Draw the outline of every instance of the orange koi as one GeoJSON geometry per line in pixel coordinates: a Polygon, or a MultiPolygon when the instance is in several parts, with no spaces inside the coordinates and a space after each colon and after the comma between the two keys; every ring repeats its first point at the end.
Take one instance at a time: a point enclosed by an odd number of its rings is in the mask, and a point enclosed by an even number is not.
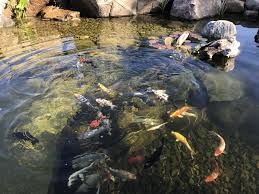
{"type": "Polygon", "coordinates": [[[219,145],[216,149],[214,153],[215,156],[218,156],[224,153],[225,147],[225,141],[224,140],[220,135],[213,131],[210,132],[210,133],[217,136],[220,140],[220,144],[219,145]]]}
{"type": "Polygon", "coordinates": [[[213,163],[214,169],[210,175],[209,175],[205,178],[205,182],[208,183],[213,181],[219,176],[220,172],[219,171],[219,167],[217,162],[214,158],[213,163]]]}
{"type": "Polygon", "coordinates": [[[182,118],[183,118],[184,114],[185,113],[189,110],[190,110],[193,108],[189,106],[184,106],[181,108],[176,110],[176,111],[169,113],[170,117],[173,118],[177,118],[175,117],[182,118]]]}

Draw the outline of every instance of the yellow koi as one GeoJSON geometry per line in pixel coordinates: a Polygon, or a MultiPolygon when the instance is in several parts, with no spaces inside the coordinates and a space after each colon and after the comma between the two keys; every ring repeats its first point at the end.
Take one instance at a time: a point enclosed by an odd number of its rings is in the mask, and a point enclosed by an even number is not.
{"type": "Polygon", "coordinates": [[[106,93],[112,97],[116,96],[115,95],[114,91],[113,91],[110,89],[109,89],[102,84],[100,83],[98,83],[98,86],[106,93]]]}
{"type": "Polygon", "coordinates": [[[192,155],[194,155],[195,152],[194,151],[189,144],[186,138],[181,134],[177,132],[172,131],[171,134],[175,136],[177,142],[178,141],[179,141],[186,145],[186,147],[190,150],[192,155]]]}

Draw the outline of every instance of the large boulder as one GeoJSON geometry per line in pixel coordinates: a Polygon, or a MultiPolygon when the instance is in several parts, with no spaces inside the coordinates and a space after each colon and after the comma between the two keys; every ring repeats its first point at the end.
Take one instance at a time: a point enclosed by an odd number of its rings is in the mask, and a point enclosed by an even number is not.
{"type": "Polygon", "coordinates": [[[203,0],[174,0],[173,5],[171,9],[171,15],[175,17],[181,18],[189,20],[196,20],[208,17],[212,17],[218,14],[221,7],[221,1],[219,0],[207,0],[206,2],[203,0]]]}
{"type": "Polygon", "coordinates": [[[110,16],[114,17],[121,16],[125,16],[136,15],[137,13],[137,0],[113,0],[113,5],[111,11],[110,16]]]}
{"type": "Polygon", "coordinates": [[[29,0],[31,1],[27,1],[26,8],[26,16],[31,17],[33,17],[37,15],[45,6],[46,8],[46,6],[49,2],[49,0],[29,0]]]}
{"type": "Polygon", "coordinates": [[[140,14],[146,14],[159,11],[160,1],[158,0],[75,0],[77,1],[72,1],[70,2],[72,9],[76,10],[81,12],[81,16],[94,17],[109,17],[130,16],[140,14]]]}
{"type": "Polygon", "coordinates": [[[237,32],[236,27],[232,22],[225,20],[219,20],[217,21],[212,21],[207,24],[203,29],[201,33],[203,36],[207,38],[212,40],[225,39],[231,39],[236,36],[237,32]]]}
{"type": "Polygon", "coordinates": [[[259,0],[246,0],[246,6],[248,10],[259,10],[259,0]]]}
{"type": "Polygon", "coordinates": [[[245,8],[245,2],[240,0],[228,0],[227,3],[227,10],[225,10],[229,13],[243,13],[245,8]]]}

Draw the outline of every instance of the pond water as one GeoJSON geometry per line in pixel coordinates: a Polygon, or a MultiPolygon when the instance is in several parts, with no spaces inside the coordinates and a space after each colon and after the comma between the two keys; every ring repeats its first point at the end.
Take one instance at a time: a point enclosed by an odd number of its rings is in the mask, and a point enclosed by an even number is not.
{"type": "MultiPolygon", "coordinates": [[[[141,44],[148,37],[165,36],[177,31],[188,30],[198,32],[207,21],[192,23],[168,20],[155,17],[145,16],[146,17],[111,19],[86,19],[76,23],[64,23],[34,20],[20,22],[16,28],[0,29],[0,174],[0,193],[8,194],[79,193],[76,186],[67,188],[68,177],[76,170],[71,167],[71,160],[78,155],[84,153],[104,153],[111,159],[99,164],[91,173],[99,173],[101,168],[124,169],[137,175],[136,180],[123,181],[118,179],[114,182],[110,180],[101,183],[100,193],[250,193],[258,193],[259,135],[259,62],[259,49],[254,40],[259,24],[236,21],[238,34],[237,38],[241,43],[241,53],[228,68],[218,69],[189,55],[172,50],[162,50],[146,47],[141,44]],[[79,103],[73,94],[80,94],[84,96],[108,118],[111,125],[111,131],[105,131],[90,139],[79,141],[80,135],[89,129],[89,123],[97,118],[96,110],[89,110],[89,106],[79,103]],[[128,159],[134,156],[149,158],[156,148],[163,148],[160,157],[150,168],[144,168],[145,161],[130,165],[128,159]],[[12,137],[12,132],[28,131],[40,141],[33,145],[27,141],[19,141],[12,137]],[[215,158],[214,151],[220,142],[216,136],[211,135],[210,131],[215,131],[225,138],[226,146],[226,153],[215,158]],[[192,107],[189,116],[171,119],[167,112],[176,110],[187,105],[192,107]],[[176,141],[170,131],[175,131],[184,135],[196,153],[192,156],[186,146],[176,141]],[[212,172],[216,161],[220,176],[213,183],[206,183],[203,179],[212,172]],[[112,109],[106,107],[102,109],[96,102],[97,97],[112,101],[116,107],[112,109]],[[165,90],[169,96],[168,101],[159,100],[150,90],[165,90]],[[147,131],[152,127],[166,122],[168,123],[155,131],[147,131]],[[98,82],[109,88],[109,93],[99,87],[98,82]]],[[[89,189],[88,194],[97,192],[89,189]]]]}

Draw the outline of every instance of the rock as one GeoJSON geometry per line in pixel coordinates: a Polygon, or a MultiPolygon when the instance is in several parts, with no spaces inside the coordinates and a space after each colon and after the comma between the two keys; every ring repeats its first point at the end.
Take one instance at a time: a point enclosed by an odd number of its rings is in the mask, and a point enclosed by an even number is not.
{"type": "Polygon", "coordinates": [[[107,17],[130,16],[140,14],[146,14],[160,11],[160,0],[78,0],[76,1],[71,1],[71,7],[75,10],[80,11],[82,16],[93,17],[107,17]]]}
{"type": "Polygon", "coordinates": [[[14,21],[13,20],[2,15],[0,15],[0,27],[11,27],[15,25],[14,21]]]}
{"type": "Polygon", "coordinates": [[[240,43],[234,37],[232,40],[224,39],[222,39],[210,42],[211,43],[206,44],[199,49],[201,56],[206,56],[210,59],[212,59],[214,55],[222,55],[226,57],[231,58],[235,57],[241,52],[239,51],[240,43]]]}
{"type": "Polygon", "coordinates": [[[181,46],[187,39],[189,35],[189,32],[185,32],[177,39],[176,46],[181,46]]]}
{"type": "Polygon", "coordinates": [[[113,0],[79,0],[75,1],[71,1],[70,4],[72,9],[80,12],[81,16],[92,17],[109,17],[110,15],[111,9],[113,5],[113,0]]]}
{"type": "Polygon", "coordinates": [[[240,0],[228,0],[227,3],[227,8],[226,12],[231,13],[243,13],[245,8],[245,2],[240,0]]]}
{"type": "Polygon", "coordinates": [[[258,12],[259,8],[259,0],[246,0],[246,6],[248,10],[257,10],[258,12]]]}
{"type": "Polygon", "coordinates": [[[243,89],[243,83],[240,81],[226,74],[219,72],[213,72],[205,75],[204,78],[203,83],[208,93],[210,102],[217,101],[232,101],[238,99],[242,97],[244,93],[243,89]]]}
{"type": "Polygon", "coordinates": [[[49,2],[49,0],[29,0],[31,1],[27,1],[26,7],[26,11],[25,15],[28,17],[33,17],[40,13],[40,12],[49,2]]]}
{"type": "Polygon", "coordinates": [[[138,0],[137,5],[137,14],[145,14],[152,13],[160,11],[160,6],[159,8],[160,2],[159,0],[138,0]]]}
{"type": "Polygon", "coordinates": [[[217,0],[209,0],[205,3],[204,4],[204,0],[174,0],[173,5],[171,9],[171,13],[170,14],[175,17],[178,17],[183,19],[192,20],[196,20],[208,17],[212,17],[218,14],[219,11],[221,6],[221,1],[217,0]]]}
{"type": "Polygon", "coordinates": [[[255,34],[255,42],[259,43],[259,29],[256,36],[255,34]]]}
{"type": "Polygon", "coordinates": [[[247,10],[244,12],[244,16],[248,19],[256,20],[258,17],[258,11],[252,10],[247,10]]]}
{"type": "Polygon", "coordinates": [[[42,17],[43,19],[52,20],[66,21],[71,20],[80,20],[80,13],[76,11],[67,10],[56,8],[58,7],[50,6],[46,6],[41,12],[42,17]]]}
{"type": "Polygon", "coordinates": [[[137,13],[137,0],[114,0],[113,3],[113,5],[111,11],[110,16],[114,17],[121,16],[127,16],[136,15],[137,13]]]}
{"type": "Polygon", "coordinates": [[[236,27],[232,22],[225,20],[219,20],[217,21],[212,21],[207,24],[203,29],[201,33],[203,36],[209,39],[213,40],[224,39],[228,39],[236,36],[237,32],[236,27]]]}

